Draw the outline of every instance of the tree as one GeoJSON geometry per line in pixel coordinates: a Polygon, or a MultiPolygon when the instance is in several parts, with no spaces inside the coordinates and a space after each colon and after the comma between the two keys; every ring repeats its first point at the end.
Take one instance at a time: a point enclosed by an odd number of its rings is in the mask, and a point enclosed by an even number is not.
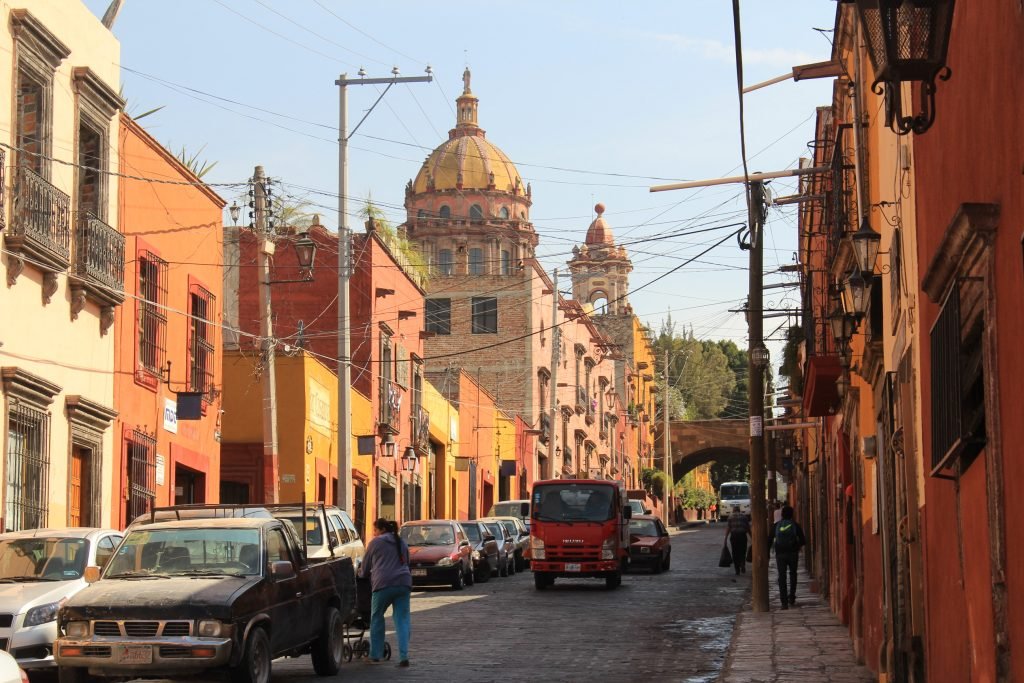
{"type": "Polygon", "coordinates": [[[803,374],[799,362],[799,355],[800,347],[804,340],[804,332],[802,326],[792,326],[787,331],[787,339],[783,351],[783,359],[779,371],[780,376],[785,377],[789,380],[790,393],[794,395],[802,395],[803,374]]]}
{"type": "Polygon", "coordinates": [[[717,461],[711,465],[710,473],[711,483],[714,490],[718,491],[721,484],[728,481],[749,481],[749,463],[739,462],[732,464],[721,461],[717,461]]]}
{"type": "Polygon", "coordinates": [[[416,244],[408,239],[404,230],[398,230],[391,225],[383,211],[373,203],[368,197],[360,213],[366,223],[372,222],[374,230],[378,232],[386,244],[395,252],[395,256],[404,260],[403,266],[420,281],[424,285],[429,274],[425,260],[416,244]]]}
{"type": "Polygon", "coordinates": [[[666,475],[662,470],[653,468],[644,468],[641,473],[641,482],[645,490],[654,498],[659,500],[662,498],[666,481],[666,475]]]}
{"type": "Polygon", "coordinates": [[[663,365],[666,349],[669,355],[669,367],[667,373],[663,367],[658,383],[663,395],[668,397],[670,419],[713,419],[721,416],[728,410],[736,382],[736,374],[731,365],[731,358],[723,351],[722,342],[704,341],[695,339],[692,330],[677,336],[673,320],[668,316],[654,345],[657,360],[663,365]]]}
{"type": "Polygon", "coordinates": [[[745,350],[739,348],[733,340],[721,340],[716,342],[728,360],[728,366],[735,376],[735,385],[728,399],[728,405],[720,416],[726,418],[744,418],[748,415],[749,399],[749,392],[747,376],[748,372],[748,359],[745,350]]]}

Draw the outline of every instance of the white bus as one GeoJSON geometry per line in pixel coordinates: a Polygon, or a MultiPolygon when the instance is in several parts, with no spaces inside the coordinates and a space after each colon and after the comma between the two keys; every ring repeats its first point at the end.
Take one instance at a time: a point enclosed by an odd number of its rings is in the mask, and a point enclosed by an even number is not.
{"type": "Polygon", "coordinates": [[[734,507],[739,506],[741,513],[748,516],[750,515],[750,487],[748,482],[735,482],[725,482],[720,485],[718,505],[719,519],[726,520],[733,511],[734,507]]]}

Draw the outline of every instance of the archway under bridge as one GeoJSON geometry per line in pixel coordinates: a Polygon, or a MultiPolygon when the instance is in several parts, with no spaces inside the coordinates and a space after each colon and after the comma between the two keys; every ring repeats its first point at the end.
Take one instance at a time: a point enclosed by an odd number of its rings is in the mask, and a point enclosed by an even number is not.
{"type": "MultiPolygon", "coordinates": [[[[731,419],[675,421],[670,422],[670,444],[672,456],[671,470],[673,481],[677,481],[686,473],[704,464],[711,462],[720,462],[728,464],[749,464],[749,420],[744,419],[731,419]]],[[[662,458],[663,439],[659,437],[656,441],[656,463],[662,458]]]]}

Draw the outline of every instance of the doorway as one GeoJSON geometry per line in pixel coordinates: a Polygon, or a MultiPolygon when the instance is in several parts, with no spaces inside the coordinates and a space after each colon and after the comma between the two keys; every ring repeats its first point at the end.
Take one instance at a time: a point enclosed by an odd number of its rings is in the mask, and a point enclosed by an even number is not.
{"type": "Polygon", "coordinates": [[[92,465],[93,453],[91,449],[76,444],[72,447],[69,483],[69,524],[74,527],[86,527],[95,526],[92,517],[92,508],[94,496],[92,476],[92,465]]]}
{"type": "Polygon", "coordinates": [[[175,464],[174,483],[175,505],[205,503],[205,474],[197,470],[192,469],[179,464],[175,464]]]}

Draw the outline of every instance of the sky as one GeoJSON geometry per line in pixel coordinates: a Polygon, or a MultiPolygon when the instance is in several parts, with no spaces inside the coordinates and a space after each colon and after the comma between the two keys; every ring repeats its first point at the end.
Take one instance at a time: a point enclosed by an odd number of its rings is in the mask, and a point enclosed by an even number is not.
{"type": "MultiPolygon", "coordinates": [[[[244,183],[259,164],[275,182],[274,194],[309,204],[329,229],[337,227],[338,91],[335,80],[364,68],[370,77],[422,75],[430,64],[435,82],[393,86],[349,142],[349,210],[354,215],[369,197],[396,225],[404,220],[404,187],[455,123],[454,100],[462,91],[462,72],[468,65],[486,136],[509,156],[533,191],[531,218],[540,241],[536,254],[547,270],[564,269],[573,245],[582,242],[598,201],[618,243],[627,243],[633,262],[629,298],[636,314],[657,333],[670,314],[677,333],[691,329],[699,339],[732,339],[745,346],[746,324],[740,312],[748,287],[747,254],[730,238],[704,256],[692,259],[736,228],[710,229],[747,220],[742,184],[650,194],[650,185],[742,174],[732,3],[725,0],[648,1],[580,0],[456,3],[319,0],[125,0],[113,31],[120,41],[123,92],[130,115],[164,107],[139,122],[172,151],[185,150],[217,165],[203,178],[214,183],[244,183]]],[[[836,4],[830,0],[745,1],[741,3],[744,84],[750,85],[790,72],[792,66],[829,59],[836,4]]],[[[827,79],[774,84],[744,96],[747,159],[750,172],[795,168],[812,140],[815,108],[830,103],[832,82],[827,79]]],[[[795,206],[770,208],[765,237],[765,284],[794,280],[774,270],[793,261],[796,244],[795,206]]],[[[367,85],[348,87],[348,120],[351,131],[384,89],[367,85]]],[[[775,367],[780,361],[786,318],[769,318],[764,322],[775,367]]],[[[765,309],[799,307],[798,289],[766,289],[765,309]]],[[[776,197],[795,193],[795,178],[770,183],[776,197]]],[[[242,188],[218,187],[225,200],[245,202],[242,188]]],[[[111,0],[84,0],[99,17],[111,0]]],[[[352,215],[348,226],[359,230],[362,219],[352,215]]]]}

